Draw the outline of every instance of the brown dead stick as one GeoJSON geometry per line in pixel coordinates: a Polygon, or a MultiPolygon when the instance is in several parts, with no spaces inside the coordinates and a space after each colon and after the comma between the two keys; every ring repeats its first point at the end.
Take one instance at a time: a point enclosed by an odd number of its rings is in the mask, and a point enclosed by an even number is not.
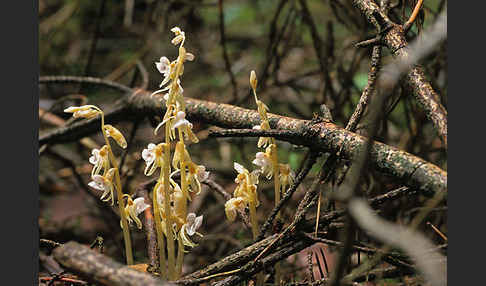
{"type": "MultiPolygon", "coordinates": [[[[144,213],[143,228],[146,232],[147,246],[147,251],[150,263],[150,265],[157,269],[159,268],[158,248],[156,234],[153,211],[151,207],[145,209],[144,213]]],[[[137,190],[138,196],[144,198],[145,202],[152,204],[152,202],[148,193],[146,184],[141,184],[137,190]]]]}
{"type": "MultiPolygon", "coordinates": [[[[425,112],[428,119],[431,120],[439,136],[447,149],[447,111],[441,103],[440,97],[433,89],[426,77],[422,67],[416,64],[408,73],[405,78],[406,86],[412,91],[413,95],[418,103],[425,112]]],[[[378,31],[382,33],[384,46],[385,44],[392,53],[394,57],[403,60],[409,57],[409,52],[406,48],[408,45],[405,35],[405,30],[403,26],[393,23],[374,1],[368,0],[353,0],[355,6],[366,16],[367,20],[375,26],[378,31]]]]}
{"type": "Polygon", "coordinates": [[[83,277],[97,283],[113,286],[121,285],[128,286],[169,286],[176,285],[164,281],[149,274],[132,269],[127,266],[117,262],[110,258],[74,241],[70,241],[54,249],[53,256],[60,264],[83,277]]]}

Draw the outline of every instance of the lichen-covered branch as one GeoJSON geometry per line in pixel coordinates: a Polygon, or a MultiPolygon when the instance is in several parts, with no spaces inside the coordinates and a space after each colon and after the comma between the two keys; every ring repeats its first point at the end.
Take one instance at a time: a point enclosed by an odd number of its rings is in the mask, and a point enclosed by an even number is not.
{"type": "MultiPolygon", "coordinates": [[[[319,122],[297,119],[273,114],[269,114],[269,121],[272,129],[291,131],[281,135],[275,135],[275,138],[299,145],[307,146],[313,149],[325,152],[338,152],[343,159],[353,160],[365,144],[366,138],[338,126],[331,122],[319,122]]],[[[439,191],[445,191],[447,187],[447,173],[435,165],[404,151],[398,149],[380,142],[374,142],[371,151],[370,163],[373,168],[395,178],[408,186],[432,193],[439,191]]],[[[195,99],[186,98],[186,108],[187,116],[194,122],[200,121],[205,123],[227,128],[251,128],[261,122],[257,111],[230,105],[195,99]]],[[[124,120],[129,120],[145,116],[161,115],[165,108],[162,103],[149,97],[150,92],[140,91],[129,97],[122,99],[114,111],[106,113],[106,120],[113,123],[124,120]]],[[[71,142],[80,139],[97,131],[99,118],[84,122],[78,122],[72,125],[55,130],[39,138],[39,145],[71,142]]]]}
{"type": "MultiPolygon", "coordinates": [[[[447,149],[447,111],[441,103],[439,95],[433,89],[420,66],[416,65],[407,73],[405,84],[409,87],[418,103],[425,112],[428,119],[432,121],[435,128],[447,149]]],[[[378,32],[383,33],[382,38],[383,43],[392,53],[395,57],[401,60],[405,60],[409,57],[409,53],[407,49],[408,43],[405,37],[405,31],[403,26],[393,23],[374,1],[368,0],[354,0],[355,6],[365,15],[369,22],[377,28],[378,32]]]]}

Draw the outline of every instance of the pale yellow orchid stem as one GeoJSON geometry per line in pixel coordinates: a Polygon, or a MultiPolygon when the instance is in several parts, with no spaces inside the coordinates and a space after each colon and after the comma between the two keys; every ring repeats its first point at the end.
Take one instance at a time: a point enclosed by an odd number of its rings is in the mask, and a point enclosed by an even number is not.
{"type": "MultiPolygon", "coordinates": [[[[276,143],[274,138],[271,138],[272,142],[272,160],[273,170],[274,184],[275,202],[275,206],[277,206],[280,200],[280,196],[281,188],[280,183],[279,168],[278,155],[278,151],[276,143]]],[[[278,212],[276,216],[277,219],[280,218],[280,212],[278,212]]]]}
{"type": "MultiPolygon", "coordinates": [[[[275,138],[271,138],[272,146],[272,158],[273,172],[274,182],[275,202],[275,206],[277,206],[280,201],[280,196],[281,188],[280,181],[278,155],[278,151],[275,138]]],[[[275,264],[275,285],[280,285],[281,273],[280,263],[279,262],[275,264]]],[[[276,215],[276,219],[280,218],[280,210],[276,215]]]]}
{"type": "MultiPolygon", "coordinates": [[[[168,259],[168,278],[172,280],[177,279],[177,273],[175,267],[176,267],[175,254],[174,235],[172,229],[173,222],[171,217],[169,196],[170,188],[169,175],[170,177],[170,125],[166,123],[165,127],[165,131],[166,143],[164,153],[164,162],[162,170],[163,174],[164,182],[164,208],[166,215],[166,227],[168,259]]],[[[172,87],[169,95],[169,99],[171,98],[177,86],[177,82],[182,66],[184,60],[185,50],[182,46],[179,49],[179,59],[177,63],[176,70],[174,78],[172,82],[172,87]]]]}
{"type": "MultiPolygon", "coordinates": [[[[159,248],[159,272],[163,278],[167,278],[167,273],[165,246],[165,242],[163,234],[162,225],[162,219],[160,215],[160,207],[158,203],[158,197],[157,191],[160,185],[158,181],[153,190],[153,199],[154,213],[156,232],[157,237],[157,241],[159,248]]],[[[160,182],[160,177],[159,180],[160,182]]]]}
{"type": "MultiPolygon", "coordinates": [[[[186,170],[185,153],[186,151],[184,146],[182,158],[180,162],[181,186],[183,197],[183,209],[182,216],[185,222],[187,215],[187,197],[189,194],[187,188],[186,170]]],[[[177,262],[176,267],[177,279],[181,277],[182,273],[182,267],[184,255],[184,246],[182,242],[182,239],[179,234],[178,241],[178,245],[177,262]]],[[[181,129],[178,129],[179,137],[180,142],[184,143],[183,135],[181,129]]],[[[182,228],[180,231],[184,231],[182,228]]]]}
{"type": "Polygon", "coordinates": [[[259,234],[258,224],[256,210],[256,205],[253,201],[249,203],[250,221],[252,229],[253,238],[256,239],[259,234]]]}
{"type": "Polygon", "coordinates": [[[166,125],[166,144],[164,145],[163,162],[162,173],[163,177],[164,203],[164,210],[166,217],[165,222],[167,241],[168,263],[168,278],[171,280],[175,280],[175,255],[174,250],[175,248],[174,243],[173,224],[170,207],[170,184],[169,180],[170,174],[170,129],[167,127],[170,125],[166,125]]]}
{"type": "MultiPolygon", "coordinates": [[[[272,169],[274,180],[275,206],[277,206],[280,199],[280,189],[279,168],[278,161],[277,146],[274,137],[270,138],[271,145],[271,152],[272,156],[271,158],[273,167],[272,169]]],[[[256,221],[256,210],[254,205],[250,202],[250,218],[252,222],[252,229],[254,237],[255,238],[257,237],[259,232],[256,221]],[[254,219],[252,216],[252,207],[254,211],[254,219]]],[[[252,89],[255,99],[255,101],[259,109],[259,101],[256,92],[257,82],[258,82],[255,71],[251,71],[250,78],[250,85],[252,89]]],[[[264,283],[264,276],[263,272],[259,272],[256,276],[256,286],[262,286],[264,283]]],[[[280,266],[278,262],[275,266],[275,281],[278,286],[280,279],[280,266]]],[[[259,113],[262,121],[267,120],[266,111],[264,111],[264,114],[259,113]],[[265,118],[263,117],[265,114],[265,118]]],[[[277,212],[276,218],[280,218],[280,212],[277,212]]]]}
{"type": "Polygon", "coordinates": [[[319,192],[319,194],[317,206],[316,220],[315,227],[315,237],[317,237],[318,228],[319,222],[320,213],[321,203],[321,192],[319,192]]]}
{"type": "MultiPolygon", "coordinates": [[[[178,279],[181,277],[182,273],[182,269],[184,254],[184,245],[182,241],[182,239],[179,235],[178,242],[178,252],[176,268],[176,275],[177,275],[176,279],[178,279]]],[[[182,229],[179,231],[183,231],[182,229]]]]}
{"type": "Polygon", "coordinates": [[[112,165],[115,170],[115,188],[117,191],[117,197],[122,225],[123,234],[124,240],[127,265],[131,265],[134,263],[133,258],[129,228],[126,216],[124,209],[123,195],[122,188],[120,180],[120,175],[118,169],[118,165],[112,151],[111,146],[106,133],[105,134],[104,114],[99,108],[95,107],[101,114],[101,127],[103,136],[107,147],[109,155],[109,159],[112,165]]]}
{"type": "MultiPolygon", "coordinates": [[[[257,219],[256,208],[256,204],[254,200],[253,199],[250,203],[249,201],[250,222],[252,230],[253,238],[255,239],[258,237],[259,233],[258,223],[257,219]]],[[[262,286],[264,281],[264,279],[263,272],[259,272],[256,276],[257,280],[256,286],[262,286]]]]}

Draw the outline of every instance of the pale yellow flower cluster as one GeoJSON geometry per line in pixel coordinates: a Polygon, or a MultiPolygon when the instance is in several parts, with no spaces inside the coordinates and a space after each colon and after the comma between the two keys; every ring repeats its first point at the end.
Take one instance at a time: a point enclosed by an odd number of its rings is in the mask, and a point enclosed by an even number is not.
{"type": "MultiPolygon", "coordinates": [[[[109,155],[111,151],[111,147],[107,144],[98,149],[92,149],[92,155],[89,159],[89,162],[94,165],[91,173],[92,181],[87,185],[97,190],[103,191],[101,198],[102,201],[111,201],[111,205],[114,205],[114,192],[115,186],[114,181],[116,168],[113,167],[109,158],[109,155]]],[[[73,118],[81,118],[90,119],[100,115],[103,117],[103,113],[101,109],[93,105],[78,106],[80,107],[73,106],[64,110],[64,112],[73,113],[73,118]]],[[[127,143],[122,133],[117,129],[111,125],[108,124],[104,124],[104,120],[102,120],[102,129],[103,135],[107,138],[111,137],[120,147],[125,148],[127,147],[127,143]]]]}
{"type": "Polygon", "coordinates": [[[233,197],[225,203],[225,212],[227,217],[229,221],[234,221],[237,214],[237,210],[244,211],[245,207],[249,206],[249,204],[253,204],[255,207],[259,207],[259,203],[257,191],[257,187],[261,171],[257,170],[252,171],[251,173],[239,163],[234,162],[234,168],[238,174],[234,182],[238,184],[234,191],[233,197]]]}
{"type": "MultiPolygon", "coordinates": [[[[180,28],[175,27],[170,30],[175,34],[171,43],[179,47],[179,55],[173,62],[166,57],[161,57],[159,61],[154,64],[163,77],[159,90],[155,91],[151,96],[156,97],[161,101],[165,101],[166,110],[162,122],[155,128],[154,133],[158,134],[161,129],[165,129],[165,142],[157,144],[151,143],[142,151],[142,158],[146,161],[145,175],[151,176],[159,167],[161,171],[154,192],[154,210],[157,210],[156,225],[166,237],[169,277],[176,277],[180,272],[184,246],[195,248],[196,244],[189,238],[195,234],[202,235],[196,231],[202,224],[203,216],[197,216],[193,213],[187,213],[187,202],[192,200],[193,196],[201,193],[201,183],[208,178],[209,173],[203,165],[199,165],[193,162],[187,150],[185,140],[196,144],[199,140],[192,130],[193,125],[186,117],[186,107],[183,95],[184,91],[181,82],[181,77],[184,72],[184,62],[194,60],[194,55],[186,51],[183,45],[186,40],[186,35],[180,28]],[[173,269],[174,249],[173,240],[178,240],[179,246],[176,270],[173,269]],[[178,139],[172,159],[170,153],[171,141],[178,139]],[[174,174],[180,174],[180,184],[173,179],[174,174]]],[[[163,241],[160,236],[157,241],[163,241]]]]}
{"type": "MultiPolygon", "coordinates": [[[[101,109],[93,105],[84,105],[82,106],[72,106],[65,109],[63,112],[72,113],[74,118],[80,118],[91,119],[101,114],[101,130],[105,139],[106,144],[99,149],[92,149],[89,161],[93,166],[91,173],[91,177],[92,181],[88,183],[88,186],[103,192],[100,199],[105,202],[111,201],[111,205],[115,204],[114,190],[118,187],[115,182],[119,174],[117,168],[113,162],[114,158],[109,158],[113,155],[107,138],[111,138],[123,149],[127,148],[127,142],[121,132],[112,125],[104,123],[104,115],[101,109]]],[[[127,197],[127,203],[124,209],[128,223],[135,221],[139,229],[143,226],[137,216],[150,205],[143,204],[143,198],[138,198],[134,200],[128,195],[124,193],[123,197],[127,197]]],[[[122,220],[119,224],[123,227],[122,220]]]]}

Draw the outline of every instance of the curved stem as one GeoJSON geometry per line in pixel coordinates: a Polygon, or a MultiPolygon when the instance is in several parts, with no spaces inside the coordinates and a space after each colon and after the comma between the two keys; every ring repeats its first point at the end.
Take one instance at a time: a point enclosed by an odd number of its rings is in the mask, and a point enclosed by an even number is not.
{"type": "Polygon", "coordinates": [[[115,170],[115,188],[117,191],[117,197],[122,225],[123,234],[125,247],[126,260],[128,265],[132,265],[134,263],[131,244],[131,240],[129,228],[126,216],[124,209],[122,186],[120,180],[120,176],[117,163],[112,151],[111,146],[106,133],[105,134],[104,113],[97,107],[95,108],[101,112],[101,127],[103,136],[107,147],[108,147],[109,159],[112,165],[115,170]]]}
{"type": "Polygon", "coordinates": [[[121,216],[125,246],[127,264],[130,265],[134,264],[134,263],[131,244],[131,240],[129,228],[126,216],[124,209],[123,194],[121,188],[120,176],[119,173],[118,168],[116,168],[115,176],[116,178],[116,185],[119,209],[121,216]]]}

